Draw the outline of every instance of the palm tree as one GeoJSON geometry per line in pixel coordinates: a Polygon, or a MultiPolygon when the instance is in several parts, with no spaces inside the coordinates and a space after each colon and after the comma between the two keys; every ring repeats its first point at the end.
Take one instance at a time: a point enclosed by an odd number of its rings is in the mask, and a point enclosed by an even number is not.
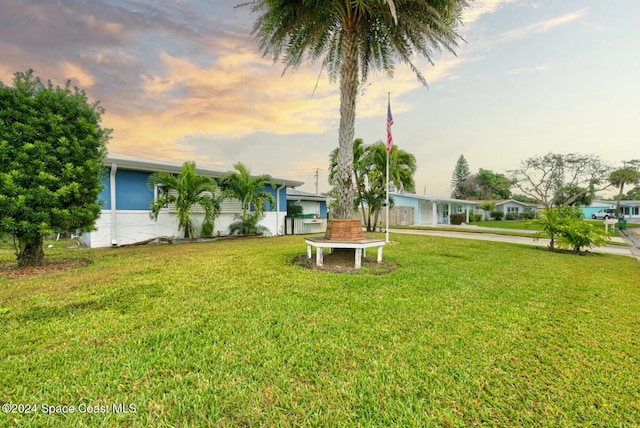
{"type": "Polygon", "coordinates": [[[637,168],[640,163],[637,159],[629,162],[623,168],[613,171],[609,176],[608,181],[615,187],[620,189],[617,197],[616,212],[616,217],[619,217],[620,213],[620,203],[624,190],[624,186],[627,184],[638,184],[640,181],[640,173],[637,168]]]}
{"type": "MultiPolygon", "coordinates": [[[[352,154],[353,152],[353,177],[355,181],[355,189],[357,193],[355,196],[355,206],[360,205],[363,220],[366,218],[365,211],[366,175],[367,169],[365,163],[366,146],[361,138],[358,138],[353,141],[352,154]]],[[[330,163],[328,181],[333,186],[337,185],[336,179],[338,172],[338,162],[339,148],[335,148],[330,154],[330,163]]]]}
{"type": "MultiPolygon", "coordinates": [[[[372,145],[367,148],[367,158],[364,163],[367,165],[370,191],[371,195],[376,195],[380,202],[375,205],[373,226],[377,224],[378,216],[382,209],[387,185],[386,180],[386,161],[387,153],[386,144],[381,142],[372,145]]],[[[389,184],[394,186],[398,191],[415,192],[415,182],[413,176],[417,170],[416,157],[394,145],[389,155],[389,184]]]]}
{"type": "Polygon", "coordinates": [[[216,194],[218,188],[214,178],[197,175],[194,162],[185,162],[179,174],[160,172],[153,173],[148,180],[149,188],[154,189],[157,185],[160,191],[158,197],[150,204],[150,218],[157,220],[160,210],[170,204],[174,204],[177,212],[179,230],[184,230],[184,238],[193,237],[194,227],[190,219],[190,213],[197,204],[205,211],[205,222],[213,223],[220,211],[222,197],[216,194]]]}
{"type": "Polygon", "coordinates": [[[264,190],[265,185],[270,185],[274,188],[277,188],[273,179],[270,175],[262,175],[254,177],[250,176],[250,171],[243,163],[238,163],[234,165],[235,171],[225,175],[221,180],[221,185],[224,187],[226,196],[239,200],[241,202],[242,210],[241,224],[240,233],[244,234],[252,232],[249,227],[251,222],[248,213],[249,209],[253,206],[253,216],[255,220],[259,219],[265,211],[267,201],[270,205],[272,210],[275,204],[273,196],[264,190]]]}
{"type": "MultiPolygon", "coordinates": [[[[377,218],[385,200],[386,184],[386,143],[380,142],[367,146],[360,138],[353,141],[354,160],[353,165],[353,174],[355,178],[356,188],[358,193],[355,198],[355,204],[361,204],[362,214],[368,232],[372,230],[371,215],[375,214],[373,225],[377,224],[377,218]],[[369,209],[369,216],[365,214],[364,206],[365,202],[369,209]]],[[[417,169],[415,156],[394,146],[389,155],[389,181],[396,189],[411,192],[415,190],[415,183],[413,177],[417,169]]],[[[334,149],[330,154],[329,182],[333,184],[337,173],[338,165],[338,149],[334,149]]]]}
{"type": "Polygon", "coordinates": [[[352,146],[354,134],[357,89],[367,80],[370,69],[382,69],[392,78],[396,58],[401,62],[407,63],[415,73],[419,81],[426,85],[426,81],[412,61],[414,55],[425,56],[430,62],[433,51],[447,50],[453,53],[460,37],[455,31],[463,9],[467,4],[466,0],[326,0],[322,1],[306,0],[297,1],[285,0],[254,0],[246,3],[257,16],[253,31],[265,56],[272,56],[276,62],[281,59],[287,68],[297,68],[306,57],[313,61],[323,56],[322,64],[333,81],[339,78],[340,94],[340,113],[338,166],[335,178],[339,192],[339,207],[338,218],[354,219],[353,159],[352,146]]]}

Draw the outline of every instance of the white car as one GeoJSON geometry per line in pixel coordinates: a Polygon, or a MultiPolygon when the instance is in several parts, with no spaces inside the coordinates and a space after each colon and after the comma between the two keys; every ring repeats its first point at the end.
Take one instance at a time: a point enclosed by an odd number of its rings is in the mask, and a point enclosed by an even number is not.
{"type": "Polygon", "coordinates": [[[607,220],[610,218],[615,218],[616,209],[604,209],[592,214],[592,219],[602,219],[607,220]]]}

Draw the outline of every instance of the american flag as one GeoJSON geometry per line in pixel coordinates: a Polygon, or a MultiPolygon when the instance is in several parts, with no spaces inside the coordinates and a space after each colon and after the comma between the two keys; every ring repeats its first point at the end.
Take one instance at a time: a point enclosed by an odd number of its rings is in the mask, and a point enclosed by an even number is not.
{"type": "Polygon", "coordinates": [[[390,100],[389,98],[388,105],[387,126],[387,152],[390,153],[393,147],[393,139],[391,131],[391,127],[393,124],[393,120],[390,105],[390,100]]]}

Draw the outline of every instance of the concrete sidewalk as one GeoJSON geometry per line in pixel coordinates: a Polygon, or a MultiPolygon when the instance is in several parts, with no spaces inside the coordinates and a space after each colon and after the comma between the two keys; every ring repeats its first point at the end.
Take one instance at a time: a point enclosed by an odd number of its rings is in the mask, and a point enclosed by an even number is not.
{"type": "MultiPolygon", "coordinates": [[[[549,243],[549,239],[542,239],[535,241],[533,237],[528,237],[501,235],[490,233],[473,233],[468,228],[473,228],[476,230],[488,230],[506,232],[514,230],[504,229],[467,226],[458,226],[460,231],[453,231],[432,229],[428,230],[408,229],[389,229],[390,233],[407,234],[421,235],[474,240],[501,242],[534,246],[547,247],[549,243]]],[[[590,248],[589,252],[609,254],[632,257],[637,257],[629,246],[627,247],[609,245],[602,247],[590,248]]],[[[537,232],[528,230],[530,231],[514,231],[533,235],[537,232]]],[[[615,238],[619,242],[626,242],[621,238],[615,238]]]]}

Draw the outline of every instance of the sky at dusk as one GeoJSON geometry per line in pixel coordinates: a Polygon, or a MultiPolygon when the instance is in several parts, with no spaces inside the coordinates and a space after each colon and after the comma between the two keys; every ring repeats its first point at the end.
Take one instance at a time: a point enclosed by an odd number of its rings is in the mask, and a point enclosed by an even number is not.
{"type": "MultiPolygon", "coordinates": [[[[10,86],[14,73],[32,68],[39,77],[61,85],[68,79],[104,107],[103,125],[114,130],[108,147],[110,155],[176,163],[193,160],[200,166],[225,172],[241,161],[257,173],[306,182],[300,190],[315,191],[315,172],[319,168],[319,192],[327,191],[328,155],[338,144],[339,101],[338,84],[330,81],[317,64],[307,64],[283,74],[283,65],[262,57],[251,34],[254,18],[248,8],[234,8],[241,0],[181,0],[169,1],[93,0],[0,0],[0,81],[10,86]]],[[[395,144],[416,156],[418,167],[416,177],[416,193],[440,197],[449,196],[452,171],[459,156],[464,154],[473,173],[482,168],[502,173],[518,167],[523,159],[551,152],[593,154],[619,167],[624,160],[640,158],[640,86],[638,82],[640,33],[640,2],[636,0],[478,0],[466,11],[460,32],[464,39],[456,55],[434,54],[434,66],[422,59],[415,60],[430,86],[422,86],[408,67],[398,65],[393,80],[375,72],[359,92],[355,135],[369,144],[386,139],[387,95],[390,91],[394,123],[392,130],[395,144]]]]}

